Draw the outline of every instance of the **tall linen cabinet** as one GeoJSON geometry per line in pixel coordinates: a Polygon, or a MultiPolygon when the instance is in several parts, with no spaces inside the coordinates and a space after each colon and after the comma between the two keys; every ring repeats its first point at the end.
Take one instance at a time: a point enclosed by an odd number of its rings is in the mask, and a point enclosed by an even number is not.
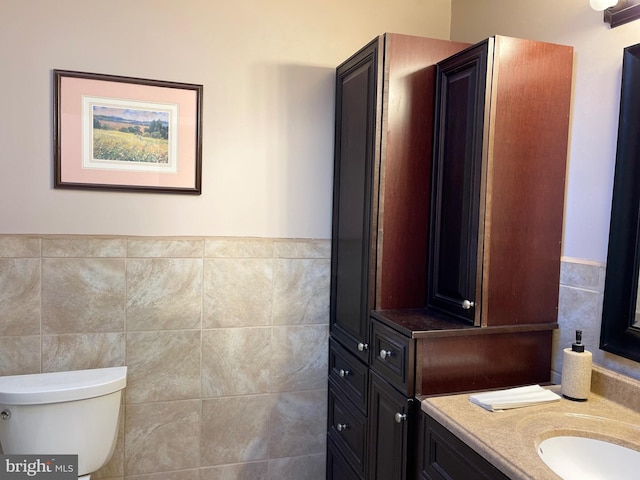
{"type": "MultiPolygon", "coordinates": [[[[330,318],[327,479],[355,479],[376,478],[375,472],[368,472],[369,428],[370,364],[371,310],[422,307],[426,304],[431,161],[433,135],[435,64],[465,48],[466,44],[434,39],[386,33],[376,38],[340,65],[336,69],[336,113],[330,318]]],[[[406,427],[399,421],[399,435],[406,437],[406,427]]],[[[389,438],[390,449],[398,439],[389,438]]]]}

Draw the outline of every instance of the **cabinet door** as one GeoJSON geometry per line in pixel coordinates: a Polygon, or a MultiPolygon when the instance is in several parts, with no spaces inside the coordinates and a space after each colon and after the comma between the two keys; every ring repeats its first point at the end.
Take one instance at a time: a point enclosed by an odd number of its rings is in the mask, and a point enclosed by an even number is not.
{"type": "Polygon", "coordinates": [[[331,286],[331,333],[346,347],[367,363],[369,339],[368,326],[370,267],[372,235],[372,202],[375,153],[375,132],[378,44],[377,39],[338,68],[336,88],[336,133],[334,179],[331,286]]]}
{"type": "Polygon", "coordinates": [[[371,371],[369,431],[369,464],[368,479],[373,480],[407,480],[408,456],[407,448],[409,437],[409,402],[414,401],[407,398],[376,374],[371,371]]]}
{"type": "Polygon", "coordinates": [[[485,98],[487,75],[487,41],[437,64],[436,96],[435,141],[432,180],[432,194],[431,233],[429,257],[428,306],[472,323],[477,323],[475,303],[479,287],[478,274],[482,272],[478,254],[481,250],[479,230],[483,227],[480,222],[485,98]]]}

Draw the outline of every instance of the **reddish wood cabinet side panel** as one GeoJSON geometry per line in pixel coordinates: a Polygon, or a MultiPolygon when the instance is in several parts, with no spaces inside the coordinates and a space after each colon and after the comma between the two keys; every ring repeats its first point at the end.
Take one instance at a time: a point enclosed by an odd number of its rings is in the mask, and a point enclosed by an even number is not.
{"type": "Polygon", "coordinates": [[[557,321],[558,285],[560,265],[573,59],[573,47],[497,36],[493,75],[487,198],[483,292],[483,324],[488,325],[545,323],[557,321]]]}
{"type": "Polygon", "coordinates": [[[435,89],[435,64],[451,55],[466,48],[469,44],[396,34],[386,34],[385,39],[385,78],[383,101],[386,110],[383,114],[381,146],[380,194],[378,221],[378,265],[376,271],[376,309],[423,307],[426,303],[426,278],[428,250],[428,235],[431,161],[433,144],[433,116],[435,89]]]}

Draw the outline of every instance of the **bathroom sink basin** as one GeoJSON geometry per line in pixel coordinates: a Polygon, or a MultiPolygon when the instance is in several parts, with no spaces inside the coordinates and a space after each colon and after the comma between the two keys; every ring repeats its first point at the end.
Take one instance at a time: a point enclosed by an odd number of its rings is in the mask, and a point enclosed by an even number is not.
{"type": "Polygon", "coordinates": [[[602,480],[606,479],[627,480],[638,480],[640,470],[640,452],[620,445],[597,439],[574,436],[555,436],[542,441],[538,447],[538,454],[545,463],[558,475],[565,480],[602,480]]]}

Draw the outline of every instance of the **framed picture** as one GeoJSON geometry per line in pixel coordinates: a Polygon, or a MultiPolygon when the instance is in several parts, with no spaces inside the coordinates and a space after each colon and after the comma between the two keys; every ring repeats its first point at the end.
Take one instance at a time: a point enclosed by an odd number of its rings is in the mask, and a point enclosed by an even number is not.
{"type": "Polygon", "coordinates": [[[92,189],[168,193],[201,194],[202,145],[202,85],[190,84],[70,71],[54,70],[54,188],[92,189]]]}

